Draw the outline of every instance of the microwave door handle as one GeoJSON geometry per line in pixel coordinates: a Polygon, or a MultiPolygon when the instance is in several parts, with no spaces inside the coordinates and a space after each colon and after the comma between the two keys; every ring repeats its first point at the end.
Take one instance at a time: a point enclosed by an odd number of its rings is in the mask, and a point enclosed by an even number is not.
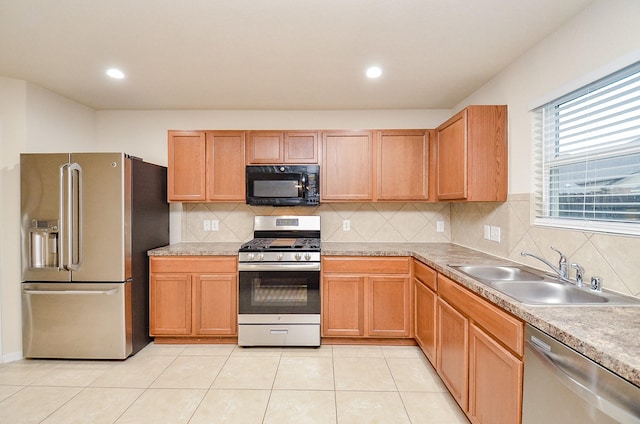
{"type": "Polygon", "coordinates": [[[68,200],[68,205],[69,211],[68,216],[69,238],[68,242],[69,248],[69,260],[68,269],[75,271],[79,270],[82,260],[82,199],[82,182],[83,178],[81,166],[75,162],[69,165],[68,182],[68,189],[69,193],[68,200]],[[77,179],[74,179],[74,175],[77,175],[77,179]]]}

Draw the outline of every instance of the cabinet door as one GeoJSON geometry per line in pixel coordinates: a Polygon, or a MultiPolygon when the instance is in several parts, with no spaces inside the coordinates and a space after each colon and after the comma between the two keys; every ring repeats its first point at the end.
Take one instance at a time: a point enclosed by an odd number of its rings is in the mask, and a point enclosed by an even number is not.
{"type": "Polygon", "coordinates": [[[318,163],[318,132],[287,132],[284,136],[284,163],[303,164],[307,164],[318,163]]]}
{"type": "Polygon", "coordinates": [[[414,278],[415,315],[415,336],[416,340],[423,351],[432,364],[436,364],[436,315],[437,294],[419,280],[414,278]]]}
{"type": "Polygon", "coordinates": [[[467,130],[466,132],[467,118],[466,110],[457,115],[442,126],[437,129],[436,147],[437,155],[436,167],[437,179],[437,198],[445,200],[458,199],[465,199],[467,196],[467,130]]]}
{"type": "Polygon", "coordinates": [[[168,138],[168,201],[204,201],[206,197],[206,154],[205,133],[200,131],[169,131],[168,138]]]}
{"type": "Polygon", "coordinates": [[[428,134],[424,131],[382,131],[378,133],[378,187],[377,200],[428,200],[429,175],[429,145],[428,134]]]}
{"type": "Polygon", "coordinates": [[[322,336],[364,336],[364,277],[339,276],[325,275],[322,281],[322,336]]]}
{"type": "Polygon", "coordinates": [[[368,330],[367,335],[375,337],[408,337],[410,334],[410,318],[411,314],[409,278],[401,276],[372,276],[368,278],[368,330]]]}
{"type": "Polygon", "coordinates": [[[437,319],[438,328],[437,335],[437,369],[438,373],[454,398],[465,412],[468,408],[468,330],[469,324],[467,318],[465,317],[439,297],[437,305],[438,314],[437,319]]]}
{"type": "Polygon", "coordinates": [[[374,195],[373,191],[374,185],[374,145],[371,132],[324,132],[323,137],[323,149],[321,177],[322,181],[321,190],[321,200],[326,201],[372,201],[374,195]]]}
{"type": "Polygon", "coordinates": [[[520,422],[522,403],[523,366],[522,362],[475,325],[471,325],[470,342],[469,397],[469,417],[473,423],[509,424],[520,422]]]}
{"type": "Polygon", "coordinates": [[[284,136],[282,132],[268,131],[263,131],[259,132],[250,132],[248,136],[247,149],[247,153],[246,164],[280,164],[284,162],[283,147],[283,138],[284,136]]]}
{"type": "Polygon", "coordinates": [[[237,287],[235,274],[205,274],[194,276],[193,317],[193,335],[237,335],[237,287]]]}
{"type": "Polygon", "coordinates": [[[245,201],[245,171],[244,132],[220,131],[211,131],[206,133],[207,163],[207,199],[217,201],[245,201]]]}
{"type": "Polygon", "coordinates": [[[190,274],[170,274],[160,273],[156,274],[152,273],[150,276],[150,333],[152,336],[161,335],[187,335],[191,334],[191,279],[190,274]]]}

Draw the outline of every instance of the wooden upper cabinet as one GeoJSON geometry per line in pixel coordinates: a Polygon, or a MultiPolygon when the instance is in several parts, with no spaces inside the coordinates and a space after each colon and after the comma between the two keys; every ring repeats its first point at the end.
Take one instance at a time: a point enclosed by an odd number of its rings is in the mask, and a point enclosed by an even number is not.
{"type": "Polygon", "coordinates": [[[374,197],[374,183],[375,179],[374,158],[374,146],[373,131],[328,131],[323,133],[322,147],[321,192],[321,201],[372,201],[374,197]]]}
{"type": "Polygon", "coordinates": [[[216,201],[245,201],[245,149],[244,131],[206,131],[206,145],[207,157],[206,166],[207,188],[207,200],[216,201]]]}
{"type": "Polygon", "coordinates": [[[378,157],[378,171],[377,200],[416,200],[423,201],[429,199],[429,131],[398,130],[394,131],[377,131],[378,157]]]}
{"type": "Polygon", "coordinates": [[[195,201],[199,202],[210,201],[245,201],[245,167],[244,131],[169,131],[168,140],[168,200],[184,202],[195,201]]]}
{"type": "Polygon", "coordinates": [[[168,138],[168,201],[204,201],[206,197],[206,152],[205,133],[201,131],[169,131],[168,138]]]}
{"type": "Polygon", "coordinates": [[[310,131],[291,131],[287,132],[275,131],[254,131],[248,133],[248,137],[246,159],[246,164],[305,164],[318,163],[318,133],[310,131]]]}
{"type": "Polygon", "coordinates": [[[497,201],[506,201],[507,193],[507,106],[501,105],[470,106],[455,115],[436,129],[436,196],[438,200],[497,201]]]}

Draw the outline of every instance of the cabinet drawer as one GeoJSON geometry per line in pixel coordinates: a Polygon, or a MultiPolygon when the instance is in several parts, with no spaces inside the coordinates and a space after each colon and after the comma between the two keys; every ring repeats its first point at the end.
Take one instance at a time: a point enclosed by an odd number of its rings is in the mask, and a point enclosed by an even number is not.
{"type": "Polygon", "coordinates": [[[332,257],[322,259],[322,268],[324,273],[331,272],[349,273],[382,274],[409,274],[410,268],[408,257],[362,258],[364,257],[332,257]]]}
{"type": "Polygon", "coordinates": [[[524,324],[520,320],[488,302],[443,275],[438,275],[438,295],[457,307],[462,313],[482,327],[502,343],[516,354],[522,357],[524,345],[524,324]]]}
{"type": "Polygon", "coordinates": [[[413,264],[414,278],[419,280],[434,291],[437,291],[437,272],[429,267],[416,260],[413,260],[413,264]]]}
{"type": "Polygon", "coordinates": [[[150,273],[167,272],[178,273],[235,273],[237,270],[237,256],[204,256],[200,257],[188,256],[177,257],[173,256],[171,257],[150,257],[150,273]]]}

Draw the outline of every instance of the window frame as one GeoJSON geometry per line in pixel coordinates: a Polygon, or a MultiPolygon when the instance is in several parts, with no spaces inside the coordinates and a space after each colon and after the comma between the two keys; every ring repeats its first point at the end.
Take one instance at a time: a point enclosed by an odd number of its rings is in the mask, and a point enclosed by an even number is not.
{"type": "MultiPolygon", "coordinates": [[[[640,76],[640,62],[636,62],[565,94],[543,104],[534,109],[533,136],[534,177],[535,183],[532,199],[533,226],[550,227],[586,231],[630,235],[640,235],[640,221],[628,221],[611,219],[607,220],[590,219],[585,211],[582,218],[555,216],[551,213],[554,204],[556,208],[562,203],[551,201],[553,188],[552,184],[553,164],[557,167],[563,164],[588,163],[595,164],[597,159],[593,158],[589,159],[588,154],[582,155],[588,158],[572,159],[565,157],[555,158],[550,161],[546,156],[545,149],[557,152],[560,147],[559,132],[559,111],[560,106],[585,97],[591,93],[634,75],[640,76]],[[545,120],[552,129],[549,133],[545,135],[545,120]]],[[[614,159],[620,155],[614,148],[606,149],[608,158],[614,159]]],[[[640,147],[632,146],[631,153],[640,155],[640,147]]],[[[633,202],[634,207],[640,208],[640,202],[633,202]]],[[[634,88],[634,93],[640,93],[640,89],[634,88]]],[[[637,118],[640,122],[640,113],[637,118]]]]}

